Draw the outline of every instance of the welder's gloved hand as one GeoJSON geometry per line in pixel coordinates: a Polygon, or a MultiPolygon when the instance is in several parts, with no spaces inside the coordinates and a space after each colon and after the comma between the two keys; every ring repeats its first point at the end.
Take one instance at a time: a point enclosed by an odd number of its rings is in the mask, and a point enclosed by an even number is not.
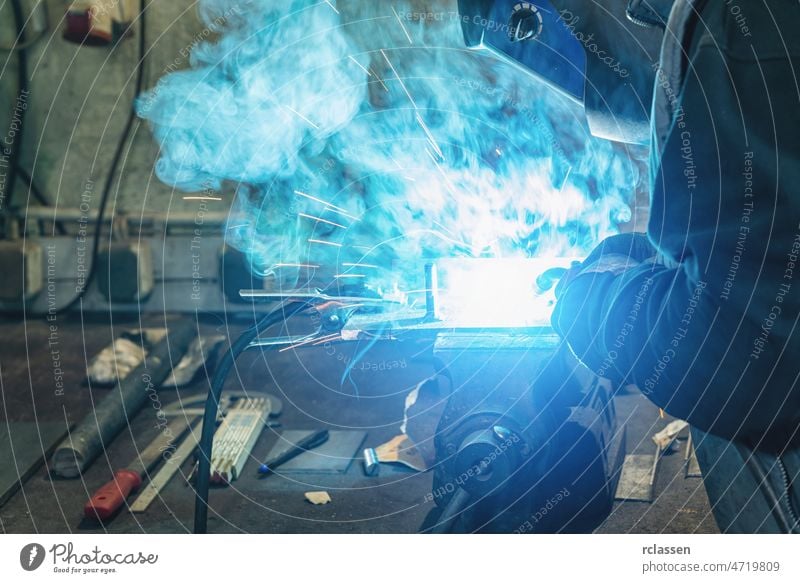
{"type": "Polygon", "coordinates": [[[582,275],[607,272],[618,275],[642,263],[655,261],[657,251],[644,233],[626,233],[609,237],[600,243],[583,262],[573,265],[560,280],[555,290],[556,297],[561,298],[565,291],[576,278],[582,275]]]}
{"type": "Polygon", "coordinates": [[[599,374],[620,383],[624,381],[628,371],[619,371],[615,367],[603,364],[609,352],[601,332],[608,302],[614,299],[625,282],[627,272],[631,273],[643,264],[655,262],[657,253],[645,234],[631,233],[610,237],[595,248],[585,261],[572,267],[561,279],[555,291],[558,300],[552,315],[552,326],[582,361],[599,374]]]}

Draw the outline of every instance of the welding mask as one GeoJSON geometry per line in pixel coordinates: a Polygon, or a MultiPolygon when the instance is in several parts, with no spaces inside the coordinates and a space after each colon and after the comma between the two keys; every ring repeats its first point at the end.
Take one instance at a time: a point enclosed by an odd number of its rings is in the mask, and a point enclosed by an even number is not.
{"type": "Polygon", "coordinates": [[[627,0],[608,0],[604,2],[578,2],[574,0],[536,0],[529,2],[514,0],[459,0],[459,16],[466,45],[470,48],[488,51],[500,59],[510,63],[523,73],[532,75],[583,107],[592,135],[626,143],[646,144],[649,139],[649,117],[656,71],[651,64],[658,61],[665,17],[646,24],[631,17],[627,0]]]}

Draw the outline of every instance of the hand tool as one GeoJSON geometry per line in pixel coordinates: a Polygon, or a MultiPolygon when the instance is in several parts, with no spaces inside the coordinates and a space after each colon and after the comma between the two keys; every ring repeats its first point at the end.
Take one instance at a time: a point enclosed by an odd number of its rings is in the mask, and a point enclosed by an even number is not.
{"type": "MultiPolygon", "coordinates": [[[[202,431],[202,421],[189,432],[157,472],[145,486],[129,508],[132,513],[139,513],[144,512],[167,484],[178,470],[194,451],[197,445],[197,441],[202,431]]],[[[205,394],[174,402],[164,407],[163,411],[166,416],[183,415],[187,417],[189,428],[193,425],[197,419],[202,417],[204,410],[202,406],[205,401],[205,394]]],[[[220,418],[228,408],[232,397],[244,398],[244,393],[233,392],[220,398],[219,413],[220,418]]],[[[274,398],[270,398],[271,404],[274,402],[274,398]]]]}
{"type": "Polygon", "coordinates": [[[266,461],[258,468],[258,472],[261,476],[259,477],[264,477],[273,471],[279,466],[283,464],[304,452],[320,446],[328,440],[329,436],[328,430],[321,430],[311,434],[295,443],[286,451],[266,461]]]}
{"type": "Polygon", "coordinates": [[[170,421],[166,428],[131,462],[127,468],[116,471],[112,480],[99,488],[84,506],[84,515],[90,519],[106,520],[113,516],[125,502],[128,496],[141,486],[143,478],[165,457],[164,453],[188,428],[185,418],[178,417],[170,421]]]}
{"type": "Polygon", "coordinates": [[[130,511],[134,513],[140,513],[145,511],[182,465],[191,455],[197,447],[197,442],[202,432],[202,420],[185,438],[171,456],[151,479],[136,499],[130,506],[130,511]]]}

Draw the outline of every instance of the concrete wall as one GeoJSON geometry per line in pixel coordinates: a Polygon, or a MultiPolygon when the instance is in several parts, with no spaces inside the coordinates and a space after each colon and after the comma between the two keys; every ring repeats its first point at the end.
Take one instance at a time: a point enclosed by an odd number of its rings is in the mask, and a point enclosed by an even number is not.
{"type": "MultiPolygon", "coordinates": [[[[62,0],[46,0],[50,21],[48,33],[28,51],[30,86],[29,106],[25,123],[25,137],[22,164],[31,173],[38,187],[57,208],[76,208],[89,180],[94,182],[93,208],[97,207],[111,161],[132,104],[138,55],[138,37],[128,38],[114,47],[79,46],[62,39],[64,13],[69,3],[62,0]]],[[[189,65],[182,53],[204,33],[196,15],[196,2],[192,0],[148,0],[145,37],[148,49],[145,64],[145,88],[153,86],[166,69],[184,68],[189,65]]],[[[136,121],[132,141],[121,165],[118,197],[110,201],[109,211],[135,214],[143,211],[194,210],[197,204],[181,200],[181,196],[159,182],[152,173],[157,150],[147,126],[136,121]]],[[[4,135],[16,93],[16,54],[0,51],[0,126],[4,135]]],[[[0,0],[0,44],[11,44],[14,34],[14,20],[9,0],[0,0]]],[[[17,183],[16,204],[23,204],[27,196],[27,188],[17,183]]],[[[214,203],[221,206],[211,210],[225,210],[224,203],[214,203]]],[[[141,25],[136,25],[136,35],[141,34],[141,25]]]]}

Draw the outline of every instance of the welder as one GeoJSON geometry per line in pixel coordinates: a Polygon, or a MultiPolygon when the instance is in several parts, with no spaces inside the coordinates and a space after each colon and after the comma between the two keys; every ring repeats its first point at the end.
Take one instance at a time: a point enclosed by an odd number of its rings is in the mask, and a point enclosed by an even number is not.
{"type": "Polygon", "coordinates": [[[605,241],[561,280],[552,323],[579,358],[599,375],[636,386],[661,409],[692,424],[695,446],[717,521],[723,532],[797,532],[800,483],[800,384],[800,191],[800,36],[800,4],[794,0],[712,2],[707,0],[555,0],[548,2],[459,1],[462,14],[477,12],[490,21],[508,21],[504,32],[464,24],[466,44],[507,57],[583,106],[591,132],[606,139],[650,145],[650,216],[646,235],[621,235],[605,241]]]}

